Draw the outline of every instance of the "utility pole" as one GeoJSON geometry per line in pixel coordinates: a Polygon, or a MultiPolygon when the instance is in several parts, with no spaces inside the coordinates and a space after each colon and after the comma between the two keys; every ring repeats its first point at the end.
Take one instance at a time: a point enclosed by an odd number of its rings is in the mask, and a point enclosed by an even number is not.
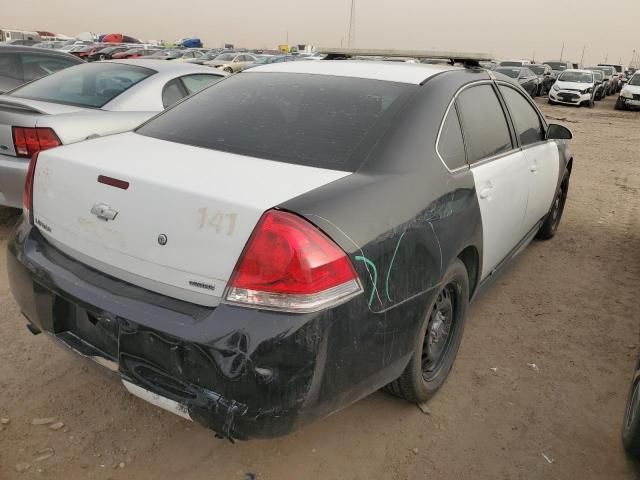
{"type": "Polygon", "coordinates": [[[350,16],[348,36],[348,47],[353,47],[355,43],[355,0],[351,0],[351,5],[350,16]]]}
{"type": "Polygon", "coordinates": [[[586,48],[586,44],[583,48],[580,62],[580,66],[581,68],[584,64],[584,56],[586,48]]]}
{"type": "Polygon", "coordinates": [[[608,61],[608,52],[605,57],[604,63],[606,64],[608,61]]]}
{"type": "Polygon", "coordinates": [[[560,61],[562,61],[563,57],[564,50],[565,46],[565,42],[563,40],[561,51],[560,57],[560,61]]]}

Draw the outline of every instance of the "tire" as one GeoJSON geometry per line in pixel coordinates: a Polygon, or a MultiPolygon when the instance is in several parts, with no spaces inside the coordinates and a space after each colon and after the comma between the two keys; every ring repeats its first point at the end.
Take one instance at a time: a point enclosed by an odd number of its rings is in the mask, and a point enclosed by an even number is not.
{"type": "Polygon", "coordinates": [[[624,448],[630,453],[636,456],[640,456],[640,377],[637,377],[632,384],[629,393],[625,410],[622,433],[622,437],[624,448]]]}
{"type": "Polygon", "coordinates": [[[553,105],[554,105],[557,103],[555,102],[549,98],[548,100],[548,104],[553,105]]]}
{"type": "Polygon", "coordinates": [[[232,68],[228,67],[226,67],[222,70],[224,71],[231,74],[234,73],[232,68]]]}
{"type": "Polygon", "coordinates": [[[556,233],[562,217],[568,194],[569,184],[569,175],[566,171],[560,186],[554,198],[551,208],[538,232],[536,235],[536,239],[547,240],[553,238],[556,233]]]}
{"type": "Polygon", "coordinates": [[[444,383],[453,365],[462,337],[469,300],[469,282],[467,269],[460,259],[455,259],[443,277],[442,285],[419,330],[415,343],[412,358],[400,377],[386,386],[385,390],[393,395],[414,403],[422,403],[431,398],[444,383]],[[429,351],[429,345],[433,350],[429,351]]]}
{"type": "Polygon", "coordinates": [[[595,104],[594,100],[592,99],[591,100],[590,99],[586,105],[588,108],[594,108],[595,104]]]}
{"type": "Polygon", "coordinates": [[[614,107],[616,111],[617,110],[626,110],[626,107],[623,102],[621,97],[618,97],[618,98],[614,107]]]}
{"type": "Polygon", "coordinates": [[[104,54],[100,54],[99,59],[100,60],[102,61],[106,59],[106,56],[104,54]]]}

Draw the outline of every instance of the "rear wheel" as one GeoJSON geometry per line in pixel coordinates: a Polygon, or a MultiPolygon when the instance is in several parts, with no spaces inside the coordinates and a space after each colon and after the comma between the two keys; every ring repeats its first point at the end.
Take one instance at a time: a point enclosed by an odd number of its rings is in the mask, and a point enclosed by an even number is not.
{"type": "Polygon", "coordinates": [[[640,456],[640,377],[634,380],[630,390],[625,411],[622,437],[624,446],[627,451],[633,455],[640,456]]]}
{"type": "Polygon", "coordinates": [[[228,73],[233,73],[233,69],[229,67],[226,67],[222,70],[228,73]]]}
{"type": "Polygon", "coordinates": [[[567,171],[565,175],[560,187],[555,197],[550,211],[547,215],[543,224],[537,234],[535,238],[546,240],[554,237],[561,220],[567,198],[569,185],[569,176],[567,171]]]}
{"type": "Polygon", "coordinates": [[[624,103],[621,97],[620,96],[617,100],[614,108],[617,110],[625,110],[626,108],[624,103]]]}
{"type": "Polygon", "coordinates": [[[448,269],[443,279],[442,286],[421,326],[416,341],[412,358],[400,377],[384,388],[390,393],[411,402],[421,403],[432,397],[445,381],[453,365],[461,341],[469,298],[469,283],[467,271],[461,259],[456,259],[448,269]]]}

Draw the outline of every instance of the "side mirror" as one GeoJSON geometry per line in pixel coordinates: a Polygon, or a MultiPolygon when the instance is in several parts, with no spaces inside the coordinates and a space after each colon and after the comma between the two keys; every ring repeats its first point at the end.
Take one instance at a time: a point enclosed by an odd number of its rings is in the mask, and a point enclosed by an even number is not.
{"type": "Polygon", "coordinates": [[[573,137],[572,132],[567,128],[561,125],[557,124],[549,124],[546,136],[547,140],[571,140],[573,137]]]}

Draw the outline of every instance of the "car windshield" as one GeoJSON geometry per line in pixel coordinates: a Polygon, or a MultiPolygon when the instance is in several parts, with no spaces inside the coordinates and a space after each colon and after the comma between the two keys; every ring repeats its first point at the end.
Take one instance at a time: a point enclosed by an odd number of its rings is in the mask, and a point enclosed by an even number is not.
{"type": "Polygon", "coordinates": [[[566,70],[566,64],[562,62],[544,62],[548,65],[554,70],[558,71],[562,71],[566,70]]]}
{"type": "Polygon", "coordinates": [[[83,64],[68,68],[25,85],[11,92],[10,95],[17,97],[78,106],[89,108],[101,108],[116,97],[133,86],[156,72],[150,69],[138,66],[115,63],[94,62],[94,63],[83,64]]]}
{"type": "Polygon", "coordinates": [[[558,81],[578,83],[593,83],[593,73],[570,71],[565,71],[558,77],[558,81]]]}
{"type": "Polygon", "coordinates": [[[519,69],[509,68],[498,68],[497,67],[496,72],[498,72],[508,76],[512,78],[518,78],[520,71],[519,69]]]}
{"type": "Polygon", "coordinates": [[[231,77],[185,100],[138,129],[137,134],[194,146],[294,164],[348,171],[355,171],[408,97],[417,89],[417,85],[366,79],[319,75],[309,75],[282,73],[248,73],[231,77]]]}
{"type": "Polygon", "coordinates": [[[628,83],[628,85],[639,86],[640,86],[640,74],[634,74],[631,78],[628,83]]]}
{"type": "Polygon", "coordinates": [[[545,67],[541,66],[530,66],[530,68],[535,74],[540,75],[544,74],[545,70],[545,67]]]}
{"type": "Polygon", "coordinates": [[[504,61],[500,63],[500,66],[511,67],[518,67],[522,66],[522,62],[518,61],[504,61]]]}
{"type": "Polygon", "coordinates": [[[216,61],[231,61],[238,55],[236,54],[232,54],[226,53],[228,54],[223,54],[219,55],[216,57],[215,58],[216,61]]]}

